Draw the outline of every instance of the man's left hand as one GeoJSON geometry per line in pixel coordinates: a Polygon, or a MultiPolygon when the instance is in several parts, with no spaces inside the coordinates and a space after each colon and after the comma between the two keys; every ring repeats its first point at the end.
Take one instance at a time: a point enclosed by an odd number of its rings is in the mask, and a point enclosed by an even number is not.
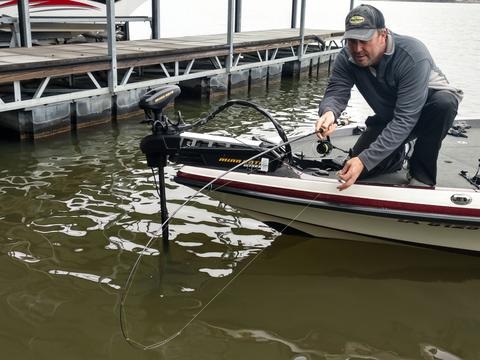
{"type": "Polygon", "coordinates": [[[362,172],[364,168],[362,161],[357,157],[353,157],[345,163],[343,169],[338,172],[339,178],[344,182],[336,188],[342,191],[346,189],[356,182],[356,181],[362,172]]]}

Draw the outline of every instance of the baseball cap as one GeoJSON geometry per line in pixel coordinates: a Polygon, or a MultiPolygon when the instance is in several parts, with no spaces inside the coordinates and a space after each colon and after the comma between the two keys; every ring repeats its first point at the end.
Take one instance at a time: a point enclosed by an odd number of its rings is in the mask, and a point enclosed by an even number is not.
{"type": "Polygon", "coordinates": [[[385,28],[385,22],[383,14],[376,8],[370,5],[362,4],[352,9],[348,14],[345,20],[345,32],[342,40],[347,39],[354,39],[363,41],[367,41],[371,39],[377,29],[385,28]]]}

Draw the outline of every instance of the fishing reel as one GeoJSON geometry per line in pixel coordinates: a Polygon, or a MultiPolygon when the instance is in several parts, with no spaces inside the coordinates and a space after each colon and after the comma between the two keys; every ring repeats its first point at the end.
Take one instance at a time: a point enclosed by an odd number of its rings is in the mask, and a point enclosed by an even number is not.
{"type": "Polygon", "coordinates": [[[328,139],[322,140],[318,140],[317,143],[316,149],[317,153],[323,157],[329,154],[330,154],[334,147],[333,146],[331,142],[329,137],[326,138],[328,139]]]}

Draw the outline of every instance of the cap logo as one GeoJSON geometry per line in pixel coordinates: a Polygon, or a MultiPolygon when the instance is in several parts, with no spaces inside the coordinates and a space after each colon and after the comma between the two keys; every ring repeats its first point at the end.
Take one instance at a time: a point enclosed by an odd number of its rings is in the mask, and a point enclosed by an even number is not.
{"type": "Polygon", "coordinates": [[[362,16],[358,15],[354,15],[349,19],[349,23],[352,25],[358,25],[362,24],[365,20],[366,19],[362,16]]]}

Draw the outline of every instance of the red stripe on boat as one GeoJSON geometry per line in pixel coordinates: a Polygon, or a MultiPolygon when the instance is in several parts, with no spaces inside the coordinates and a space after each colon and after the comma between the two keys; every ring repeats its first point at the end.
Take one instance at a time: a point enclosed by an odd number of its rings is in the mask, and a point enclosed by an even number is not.
{"type": "MultiPolygon", "coordinates": [[[[232,188],[288,197],[295,198],[347,205],[353,205],[372,208],[390,210],[398,210],[447,215],[464,216],[480,218],[480,209],[475,209],[423,204],[364,198],[318,193],[300,190],[278,188],[270,186],[252,184],[230,180],[219,179],[214,182],[215,185],[224,185],[232,188]]],[[[179,171],[176,175],[181,178],[204,182],[206,184],[213,180],[213,178],[179,171]]]]}

